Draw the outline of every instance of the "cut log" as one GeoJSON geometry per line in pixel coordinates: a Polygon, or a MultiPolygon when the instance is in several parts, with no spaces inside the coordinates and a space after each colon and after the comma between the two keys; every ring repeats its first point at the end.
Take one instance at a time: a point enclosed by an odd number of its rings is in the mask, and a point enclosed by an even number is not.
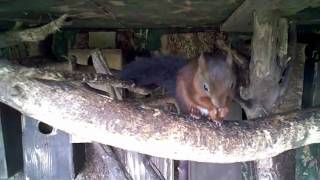
{"type": "Polygon", "coordinates": [[[320,115],[319,108],[293,112],[269,117],[262,119],[243,122],[226,122],[220,127],[211,122],[187,118],[165,113],[155,109],[146,109],[141,106],[134,106],[127,102],[115,102],[82,88],[75,84],[50,81],[42,81],[26,77],[19,73],[19,68],[0,62],[0,101],[20,111],[24,114],[42,121],[54,127],[75,135],[101,143],[154,156],[182,160],[189,160],[203,162],[228,163],[261,159],[274,156],[287,150],[314,143],[320,142],[320,115]]]}

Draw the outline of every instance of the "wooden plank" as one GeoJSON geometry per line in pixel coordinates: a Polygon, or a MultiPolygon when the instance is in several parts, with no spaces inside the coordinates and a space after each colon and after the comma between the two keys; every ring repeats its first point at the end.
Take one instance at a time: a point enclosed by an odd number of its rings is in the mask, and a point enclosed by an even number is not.
{"type": "MultiPolygon", "coordinates": [[[[190,163],[189,161],[189,174],[188,172],[189,177],[188,180],[197,180],[201,179],[202,180],[223,179],[228,180],[226,179],[235,180],[241,180],[241,163],[225,163],[221,164],[215,163],[203,163],[191,161],[190,163]]],[[[231,120],[238,120],[242,119],[242,111],[241,107],[237,104],[236,103],[232,103],[230,109],[230,111],[226,119],[231,120]]]]}
{"type": "MultiPolygon", "coordinates": [[[[303,108],[315,107],[320,105],[320,62],[319,64],[320,56],[319,39],[320,37],[316,35],[312,35],[302,34],[301,36],[308,45],[307,47],[306,53],[302,53],[298,51],[298,54],[301,54],[302,58],[307,58],[305,68],[304,75],[305,75],[303,91],[303,108]]],[[[312,144],[312,145],[301,147],[296,150],[296,179],[318,179],[320,170],[318,165],[320,160],[319,161],[320,151],[320,144],[312,144]]]]}
{"type": "Polygon", "coordinates": [[[0,163],[0,178],[8,178],[12,176],[21,171],[23,166],[22,155],[21,129],[21,117],[20,113],[12,108],[1,103],[0,106],[0,163]]]}
{"type": "Polygon", "coordinates": [[[22,130],[23,138],[23,148],[24,170],[25,177],[28,179],[32,179],[37,180],[43,179],[54,180],[59,179],[70,180],[74,178],[76,174],[76,171],[80,169],[81,165],[77,165],[77,163],[81,163],[81,156],[78,157],[75,153],[78,153],[78,155],[84,154],[84,149],[80,149],[85,146],[77,146],[77,149],[70,141],[70,136],[66,133],[59,130],[53,128],[45,124],[27,116],[23,116],[23,126],[22,130]]]}
{"type": "Polygon", "coordinates": [[[245,0],[229,17],[221,26],[221,30],[223,31],[232,32],[252,32],[253,30],[253,12],[258,9],[260,10],[264,10],[271,7],[271,1],[257,0],[245,0]]]}
{"type": "MultiPolygon", "coordinates": [[[[159,27],[163,28],[170,27],[204,27],[214,27],[226,18],[243,0],[232,0],[228,1],[222,0],[209,1],[205,0],[193,1],[155,1],[141,0],[119,1],[109,1],[99,0],[91,1],[79,0],[57,1],[47,0],[41,1],[31,0],[27,2],[23,1],[9,1],[5,3],[1,3],[0,9],[1,13],[1,22],[12,21],[21,21],[27,24],[37,25],[42,22],[50,21],[51,16],[45,16],[45,12],[49,12],[54,17],[66,13],[74,19],[66,26],[72,28],[100,29],[113,28],[123,28],[127,29],[132,28],[159,27]],[[28,12],[30,11],[34,13],[25,15],[15,12],[28,12]]],[[[6,28],[12,28],[11,24],[6,28]]]]}
{"type": "Polygon", "coordinates": [[[102,31],[98,32],[89,32],[89,40],[88,45],[89,43],[89,48],[93,49],[96,48],[116,48],[116,40],[115,42],[116,36],[116,32],[107,32],[102,31]]]}

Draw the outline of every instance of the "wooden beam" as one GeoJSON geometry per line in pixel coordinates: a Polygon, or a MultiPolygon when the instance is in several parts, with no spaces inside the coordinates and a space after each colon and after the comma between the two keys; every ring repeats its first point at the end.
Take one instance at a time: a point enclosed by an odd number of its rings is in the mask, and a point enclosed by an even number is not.
{"type": "Polygon", "coordinates": [[[137,105],[127,102],[116,102],[84,89],[77,85],[68,83],[43,81],[26,76],[29,69],[2,63],[5,61],[0,61],[0,101],[20,111],[24,114],[42,121],[54,127],[75,135],[101,143],[154,156],[182,160],[189,160],[203,162],[210,162],[225,163],[254,160],[275,156],[284,151],[305,145],[320,142],[320,117],[319,108],[293,112],[287,114],[277,115],[258,120],[242,122],[225,122],[221,127],[207,121],[195,120],[165,113],[156,109],[145,108],[142,104],[137,105]]]}
{"type": "Polygon", "coordinates": [[[253,12],[257,9],[263,9],[270,8],[271,2],[272,1],[254,0],[245,0],[229,17],[221,26],[221,30],[223,31],[232,32],[252,32],[253,28],[253,12]]]}
{"type": "Polygon", "coordinates": [[[290,0],[272,1],[258,0],[245,0],[228,18],[221,26],[221,31],[234,32],[253,32],[253,13],[256,11],[276,11],[284,17],[290,16],[295,14],[309,7],[320,7],[320,1],[303,1],[299,2],[290,0]]]}

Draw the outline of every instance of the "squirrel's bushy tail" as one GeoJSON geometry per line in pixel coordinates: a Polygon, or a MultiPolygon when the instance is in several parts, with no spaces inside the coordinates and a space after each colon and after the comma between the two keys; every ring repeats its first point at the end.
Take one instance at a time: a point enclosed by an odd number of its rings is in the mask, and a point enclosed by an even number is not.
{"type": "Polygon", "coordinates": [[[164,87],[168,91],[169,95],[174,95],[175,91],[176,81],[176,77],[177,73],[183,66],[187,64],[187,62],[185,59],[169,56],[164,56],[160,57],[143,57],[138,58],[134,61],[125,66],[120,75],[122,79],[130,80],[134,81],[138,85],[145,86],[149,86],[154,85],[164,87]]]}

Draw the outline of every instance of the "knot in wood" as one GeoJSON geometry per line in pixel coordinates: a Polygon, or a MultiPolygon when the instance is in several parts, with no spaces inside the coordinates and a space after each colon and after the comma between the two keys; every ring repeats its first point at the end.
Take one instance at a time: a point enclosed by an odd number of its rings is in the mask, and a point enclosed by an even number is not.
{"type": "Polygon", "coordinates": [[[19,97],[24,97],[25,95],[25,91],[22,86],[18,84],[14,84],[11,88],[10,92],[9,90],[11,96],[14,97],[21,96],[19,97]]]}
{"type": "Polygon", "coordinates": [[[270,68],[264,64],[262,60],[260,61],[257,60],[256,65],[255,71],[256,77],[261,78],[259,79],[264,79],[266,77],[270,74],[270,68]]]}

